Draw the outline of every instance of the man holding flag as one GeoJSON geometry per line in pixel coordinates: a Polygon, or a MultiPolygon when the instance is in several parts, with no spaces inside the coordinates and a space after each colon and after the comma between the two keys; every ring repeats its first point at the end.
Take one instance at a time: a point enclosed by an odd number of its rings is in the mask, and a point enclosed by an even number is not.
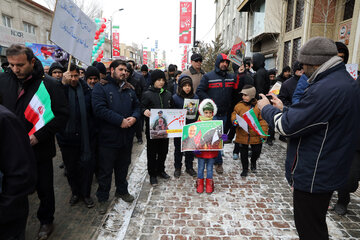
{"type": "Polygon", "coordinates": [[[55,208],[55,201],[53,183],[53,166],[52,159],[56,154],[54,135],[65,126],[68,116],[68,111],[67,102],[60,83],[54,79],[45,74],[41,62],[34,55],[31,49],[23,45],[15,44],[6,49],[6,54],[10,69],[8,72],[0,73],[0,96],[3,102],[2,104],[14,113],[19,118],[28,134],[37,162],[37,184],[36,188],[40,202],[37,216],[40,221],[39,239],[47,239],[53,229],[53,224],[55,208]]]}

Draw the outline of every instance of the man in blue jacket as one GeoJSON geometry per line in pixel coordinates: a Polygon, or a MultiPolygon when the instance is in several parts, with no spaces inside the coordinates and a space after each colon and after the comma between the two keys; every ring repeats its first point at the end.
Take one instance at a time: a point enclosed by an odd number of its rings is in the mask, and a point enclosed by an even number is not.
{"type": "Polygon", "coordinates": [[[281,135],[289,137],[290,141],[288,147],[286,162],[286,177],[293,190],[294,217],[296,226],[300,239],[329,239],[326,221],[326,214],[333,191],[342,187],[346,182],[350,167],[355,151],[357,136],[359,131],[360,111],[360,91],[358,86],[348,73],[341,58],[337,56],[337,49],[335,44],[332,40],[321,37],[315,37],[307,42],[300,50],[298,59],[303,65],[304,72],[309,78],[309,85],[299,103],[291,105],[289,108],[285,108],[280,100],[274,96],[272,102],[276,107],[270,105],[266,97],[261,94],[262,99],[257,103],[263,117],[269,124],[276,128],[281,135]]]}
{"type": "MultiPolygon", "coordinates": [[[[196,92],[201,101],[204,99],[209,98],[213,100],[218,107],[218,111],[216,116],[214,116],[213,120],[223,120],[224,131],[226,134],[225,124],[227,120],[227,115],[228,111],[232,111],[231,107],[231,103],[234,86],[234,78],[232,74],[228,73],[228,69],[230,62],[227,55],[220,53],[217,57],[215,63],[215,70],[205,74],[202,78],[196,92]]],[[[222,165],[223,161],[221,154],[220,153],[215,161],[215,169],[218,174],[223,174],[223,169],[222,165]]]]}
{"type": "Polygon", "coordinates": [[[96,84],[92,92],[92,103],[94,114],[99,120],[100,127],[98,136],[99,138],[99,150],[98,177],[99,187],[96,194],[100,204],[99,211],[102,215],[106,212],[109,193],[111,186],[112,173],[114,170],[115,176],[115,181],[116,191],[115,196],[120,198],[127,202],[133,202],[134,196],[130,195],[127,188],[128,184],[126,179],[129,166],[131,162],[131,154],[133,139],[135,131],[135,122],[140,118],[140,105],[132,85],[125,81],[126,62],[119,60],[115,60],[110,65],[110,69],[111,73],[103,80],[96,84]]]}

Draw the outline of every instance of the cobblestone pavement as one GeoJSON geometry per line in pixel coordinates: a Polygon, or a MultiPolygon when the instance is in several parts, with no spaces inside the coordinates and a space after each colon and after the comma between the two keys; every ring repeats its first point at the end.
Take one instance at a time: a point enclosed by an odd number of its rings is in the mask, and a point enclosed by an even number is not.
{"type": "MultiPolygon", "coordinates": [[[[71,192],[66,178],[63,174],[63,170],[58,167],[62,161],[61,152],[57,148],[57,156],[53,159],[55,198],[56,207],[54,224],[55,228],[49,239],[54,240],[88,240],[92,238],[103,221],[104,215],[99,215],[95,206],[95,208],[88,209],[83,202],[80,202],[76,205],[71,207],[69,203],[68,203],[71,196],[71,192]]],[[[40,224],[36,216],[36,212],[39,205],[39,201],[36,193],[29,197],[30,209],[26,233],[26,240],[32,240],[36,239],[40,224]]],[[[134,144],[132,156],[133,162],[136,162],[144,148],[145,144],[139,145],[134,142],[134,144]]],[[[97,187],[97,183],[94,179],[92,187],[92,197],[97,205],[95,194],[97,187]]],[[[113,186],[110,193],[110,199],[114,194],[114,179],[112,182],[113,186]]],[[[134,167],[133,163],[129,169],[129,174],[134,167]]]]}
{"type": "MultiPolygon", "coordinates": [[[[241,167],[240,161],[232,159],[233,144],[225,145],[224,175],[219,175],[214,172],[215,192],[211,194],[196,194],[195,179],[183,172],[179,179],[173,178],[167,182],[161,181],[157,187],[151,187],[147,176],[133,213],[124,239],[160,239],[165,240],[200,239],[298,239],[293,219],[291,191],[284,177],[284,161],[286,150],[286,145],[277,141],[271,148],[264,143],[263,152],[258,162],[258,173],[252,173],[245,179],[240,177],[241,167]]],[[[360,198],[352,194],[352,200],[349,206],[349,215],[342,217],[336,215],[333,211],[329,211],[327,221],[331,239],[360,239],[360,224],[360,198]]],[[[170,151],[166,162],[168,174],[173,175],[173,151],[170,151]]]]}
{"type": "MultiPolygon", "coordinates": [[[[88,209],[81,203],[71,208],[68,202],[71,194],[65,177],[62,175],[63,171],[58,168],[61,159],[59,154],[54,160],[56,205],[55,222],[56,227],[51,239],[97,239],[101,240],[114,239],[139,240],[150,239],[174,240],[189,239],[298,239],[293,220],[291,191],[284,177],[284,162],[286,146],[277,140],[271,148],[265,143],[258,164],[258,173],[252,173],[245,179],[240,177],[241,167],[240,160],[232,160],[232,152],[233,144],[225,144],[224,175],[219,175],[214,171],[215,192],[211,194],[196,194],[195,179],[183,172],[179,180],[173,177],[167,182],[160,179],[158,187],[151,187],[146,169],[146,152],[143,145],[134,144],[133,155],[133,163],[129,173],[129,191],[136,196],[136,201],[129,205],[121,200],[113,200],[110,204],[108,213],[100,216],[95,209],[88,209]]],[[[329,211],[327,219],[331,239],[360,239],[360,198],[353,193],[348,215],[341,217],[336,215],[333,211],[329,211]]],[[[27,239],[35,239],[39,226],[36,216],[38,202],[36,194],[30,197],[30,212],[27,231],[27,239]]],[[[166,163],[166,170],[172,177],[174,172],[173,161],[173,141],[170,141],[170,149],[166,163]]],[[[93,183],[93,193],[96,189],[97,183],[93,183]]],[[[194,169],[198,163],[194,161],[194,169]]],[[[331,204],[335,203],[335,197],[331,204]]]]}

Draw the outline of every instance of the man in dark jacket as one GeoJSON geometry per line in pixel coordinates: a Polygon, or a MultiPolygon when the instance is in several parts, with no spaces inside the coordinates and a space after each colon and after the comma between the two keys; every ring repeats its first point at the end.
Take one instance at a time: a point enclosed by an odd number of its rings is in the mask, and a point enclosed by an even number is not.
{"type": "MultiPolygon", "coordinates": [[[[232,96],[234,88],[234,76],[228,72],[230,61],[226,55],[221,53],[217,57],[215,63],[215,70],[205,74],[202,78],[196,92],[202,102],[203,99],[209,98],[213,100],[218,107],[218,111],[216,116],[214,116],[213,120],[222,120],[224,127],[224,132],[226,133],[225,125],[227,120],[227,115],[229,111],[232,111],[231,106],[232,96]]],[[[222,165],[223,161],[220,153],[215,161],[215,169],[219,174],[223,174],[223,169],[222,165]]]]}
{"type": "Polygon", "coordinates": [[[29,207],[28,204],[28,194],[30,194],[35,190],[36,182],[36,162],[33,151],[30,145],[29,138],[22,124],[16,116],[0,104],[0,239],[25,239],[25,230],[29,207]]]}
{"type": "Polygon", "coordinates": [[[134,198],[128,191],[128,183],[126,179],[129,166],[131,162],[131,155],[133,139],[135,131],[135,124],[140,116],[140,105],[132,85],[125,81],[125,73],[127,69],[126,62],[119,60],[115,60],[110,65],[111,74],[96,84],[92,92],[92,103],[94,114],[99,120],[100,127],[99,132],[99,148],[98,179],[99,187],[96,194],[100,204],[99,211],[103,215],[107,209],[107,201],[109,197],[109,192],[111,187],[112,173],[114,170],[116,191],[115,196],[120,198],[127,202],[132,202],[134,198]]]}
{"type": "Polygon", "coordinates": [[[91,105],[91,97],[90,90],[86,83],[81,79],[79,69],[75,64],[71,64],[69,71],[65,72],[62,79],[62,83],[64,86],[65,94],[68,100],[69,106],[69,120],[67,121],[65,129],[57,134],[57,139],[62,153],[62,157],[67,171],[67,178],[72,191],[72,195],[69,202],[71,206],[75,205],[81,198],[89,209],[95,205],[91,197],[90,197],[93,174],[95,164],[91,155],[90,138],[91,105]]]}
{"type": "Polygon", "coordinates": [[[292,77],[291,74],[291,70],[290,66],[285,66],[282,70],[282,72],[276,77],[276,81],[278,81],[282,83],[286,81],[288,79],[292,77]]]}
{"type": "Polygon", "coordinates": [[[52,233],[55,208],[55,202],[53,182],[53,166],[52,159],[56,154],[54,134],[64,128],[68,117],[68,108],[66,99],[60,82],[44,74],[42,64],[34,55],[31,49],[21,45],[11,45],[6,52],[7,58],[10,65],[11,71],[0,74],[0,96],[3,102],[2,104],[15,114],[19,118],[28,133],[33,128],[33,124],[26,120],[24,113],[31,100],[43,81],[45,87],[51,98],[51,109],[55,117],[49,122],[30,136],[30,143],[33,148],[37,162],[37,184],[36,188],[40,201],[40,205],[37,214],[40,223],[39,238],[46,239],[52,233]]]}
{"type": "Polygon", "coordinates": [[[337,56],[337,51],[335,43],[329,39],[321,37],[316,37],[309,40],[300,50],[298,59],[303,65],[304,72],[309,78],[309,86],[298,103],[286,108],[278,98],[274,97],[272,101],[274,106],[270,105],[266,97],[261,95],[262,99],[257,103],[264,119],[278,130],[280,134],[290,138],[288,146],[286,162],[286,177],[289,183],[293,188],[294,215],[295,223],[300,239],[329,239],[326,221],[326,214],[333,191],[339,189],[346,183],[356,146],[358,139],[360,115],[360,90],[357,84],[347,72],[341,58],[337,56]]]}
{"type": "Polygon", "coordinates": [[[167,84],[167,89],[172,95],[176,93],[174,90],[174,86],[176,83],[175,75],[176,73],[176,69],[175,65],[171,64],[170,64],[168,68],[167,81],[166,86],[167,84]]]}
{"type": "Polygon", "coordinates": [[[261,53],[255,53],[252,58],[253,67],[252,67],[255,72],[256,70],[256,72],[253,78],[254,78],[254,82],[257,93],[257,94],[264,93],[262,94],[266,94],[269,92],[270,88],[270,81],[268,75],[268,71],[264,68],[265,66],[265,58],[263,54],[261,53]]]}
{"type": "Polygon", "coordinates": [[[299,79],[302,75],[303,73],[302,64],[296,61],[293,66],[294,76],[284,82],[281,86],[280,91],[278,97],[283,103],[284,105],[288,107],[289,106],[292,104],[292,97],[297,85],[299,79]]]}
{"type": "Polygon", "coordinates": [[[145,65],[145,64],[141,66],[141,69],[140,69],[143,76],[146,82],[146,86],[144,91],[146,91],[149,87],[151,84],[151,74],[149,72],[147,65],[145,65]]]}
{"type": "Polygon", "coordinates": [[[196,91],[196,90],[199,85],[202,78],[205,73],[201,68],[202,63],[203,59],[201,55],[197,53],[194,53],[191,57],[191,65],[189,69],[184,71],[183,74],[187,75],[191,77],[193,81],[194,91],[196,91]]]}

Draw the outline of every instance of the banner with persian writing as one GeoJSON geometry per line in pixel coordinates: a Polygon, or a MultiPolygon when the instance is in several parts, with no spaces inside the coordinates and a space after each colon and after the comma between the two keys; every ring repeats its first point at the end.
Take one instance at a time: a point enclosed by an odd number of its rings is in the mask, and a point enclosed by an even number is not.
{"type": "Polygon", "coordinates": [[[52,22],[52,26],[51,31],[50,40],[67,52],[75,57],[87,65],[91,65],[92,52],[95,33],[96,29],[96,25],[94,21],[89,18],[75,3],[70,0],[57,0],[54,15],[52,22]]]}

